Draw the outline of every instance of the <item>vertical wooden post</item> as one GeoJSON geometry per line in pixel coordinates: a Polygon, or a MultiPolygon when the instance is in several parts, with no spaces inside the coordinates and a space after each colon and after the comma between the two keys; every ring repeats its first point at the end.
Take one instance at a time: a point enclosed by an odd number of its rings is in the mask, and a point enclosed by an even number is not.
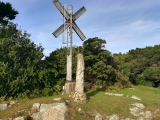
{"type": "Polygon", "coordinates": [[[67,81],[72,81],[72,7],[70,7],[69,10],[69,32],[70,40],[69,44],[70,42],[69,50],[69,54],[67,54],[67,76],[66,77],[67,81]]]}

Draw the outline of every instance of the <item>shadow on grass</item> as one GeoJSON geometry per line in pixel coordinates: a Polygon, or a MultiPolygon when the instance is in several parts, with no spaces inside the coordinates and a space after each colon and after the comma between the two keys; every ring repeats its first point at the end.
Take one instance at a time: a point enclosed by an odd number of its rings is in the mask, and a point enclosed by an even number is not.
{"type": "Polygon", "coordinates": [[[102,87],[104,88],[100,88],[93,90],[91,90],[86,93],[87,97],[95,96],[96,94],[102,91],[106,91],[106,88],[102,87]]]}

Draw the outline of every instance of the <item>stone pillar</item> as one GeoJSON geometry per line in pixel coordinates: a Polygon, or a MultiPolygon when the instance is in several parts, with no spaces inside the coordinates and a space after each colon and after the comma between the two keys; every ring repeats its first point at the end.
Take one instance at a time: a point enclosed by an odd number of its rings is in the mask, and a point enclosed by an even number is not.
{"type": "Polygon", "coordinates": [[[84,66],[84,60],[83,55],[79,53],[77,56],[77,66],[76,77],[76,81],[75,92],[79,92],[77,93],[83,94],[84,92],[84,68],[85,64],[84,66]]]}

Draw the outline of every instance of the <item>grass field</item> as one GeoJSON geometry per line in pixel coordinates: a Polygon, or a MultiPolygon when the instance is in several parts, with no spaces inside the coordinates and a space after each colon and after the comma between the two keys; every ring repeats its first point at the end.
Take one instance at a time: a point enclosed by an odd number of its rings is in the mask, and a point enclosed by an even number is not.
{"type": "MultiPolygon", "coordinates": [[[[99,113],[106,116],[114,114],[118,114],[121,118],[125,118],[129,117],[130,118],[135,118],[129,113],[129,109],[133,103],[138,102],[139,102],[145,105],[147,109],[153,112],[158,109],[160,109],[160,89],[156,88],[140,86],[135,86],[135,90],[127,88],[117,92],[113,91],[108,91],[111,92],[125,94],[123,97],[121,97],[105,95],[106,90],[101,90],[97,91],[91,90],[86,93],[88,100],[87,104],[79,104],[75,103],[71,100],[69,104],[68,103],[69,111],[68,120],[94,120],[94,116],[98,113],[99,113]],[[128,95],[134,95],[140,98],[143,101],[140,101],[125,97],[128,95]],[[79,108],[81,108],[81,112],[77,112],[79,108]]],[[[63,102],[64,101],[70,99],[67,95],[63,96],[61,94],[47,97],[43,97],[29,100],[29,99],[16,100],[18,104],[17,104],[11,108],[8,108],[8,109],[4,111],[0,111],[0,119],[8,118],[13,117],[11,118],[16,117],[16,115],[17,111],[25,109],[29,111],[34,103],[49,103],[53,102],[53,98],[60,97],[61,97],[63,102]]],[[[160,111],[156,116],[156,120],[160,119],[160,111]]],[[[2,103],[7,102],[9,101],[3,101],[4,102],[2,103]]]]}

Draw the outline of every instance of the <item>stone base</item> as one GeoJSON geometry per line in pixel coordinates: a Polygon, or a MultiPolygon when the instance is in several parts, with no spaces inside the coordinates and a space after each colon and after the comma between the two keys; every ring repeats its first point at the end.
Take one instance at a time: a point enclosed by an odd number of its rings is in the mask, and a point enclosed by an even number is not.
{"type": "Polygon", "coordinates": [[[72,97],[70,98],[74,99],[74,102],[80,103],[84,104],[82,103],[86,103],[87,99],[86,94],[84,93],[72,92],[74,93],[70,93],[72,94],[68,97],[72,97]]]}
{"type": "Polygon", "coordinates": [[[64,93],[68,94],[75,91],[75,82],[71,82],[67,81],[64,86],[64,93]]]}

